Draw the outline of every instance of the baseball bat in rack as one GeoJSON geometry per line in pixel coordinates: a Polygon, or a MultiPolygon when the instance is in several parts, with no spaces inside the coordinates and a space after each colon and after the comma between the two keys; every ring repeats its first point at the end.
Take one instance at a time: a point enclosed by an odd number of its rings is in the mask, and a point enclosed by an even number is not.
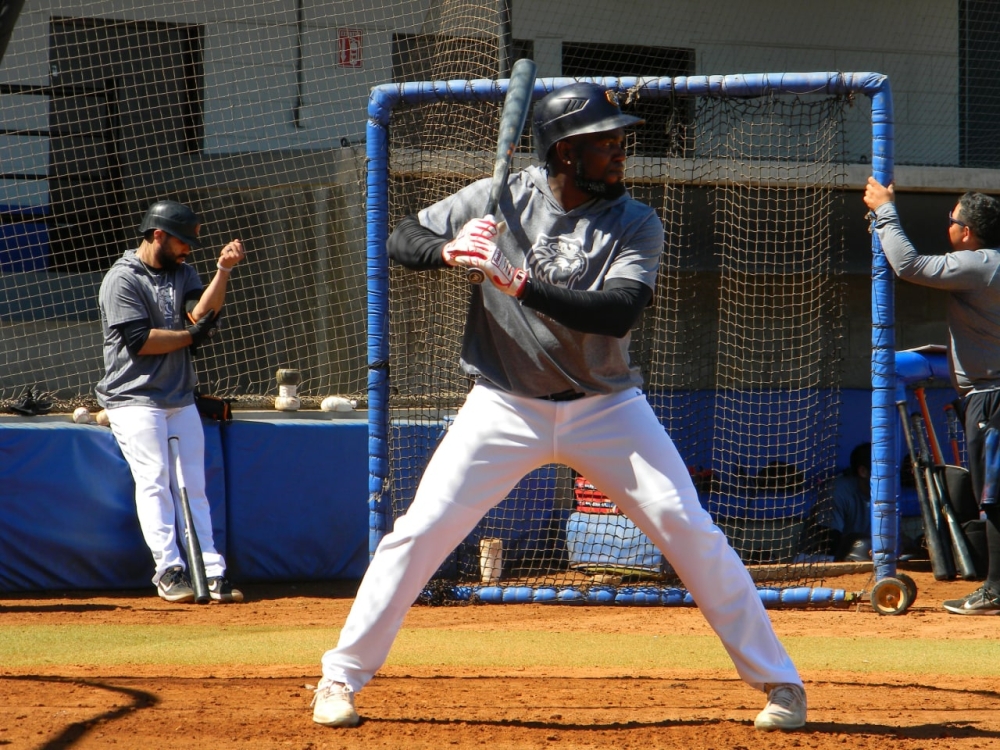
{"type": "Polygon", "coordinates": [[[902,422],[902,427],[913,471],[915,483],[924,529],[924,538],[931,564],[933,574],[936,580],[949,580],[955,577],[953,565],[949,566],[950,560],[946,560],[941,536],[929,500],[927,486],[922,471],[922,465],[917,449],[906,401],[901,399],[896,405],[902,422]]]}
{"type": "Polygon", "coordinates": [[[946,418],[947,432],[952,454],[954,465],[961,467],[963,465],[961,451],[959,441],[959,422],[957,412],[952,404],[946,404],[944,407],[946,418]]]}
{"type": "MultiPolygon", "coordinates": [[[[914,414],[914,425],[928,483],[930,503],[938,508],[937,517],[944,521],[944,525],[947,529],[951,546],[950,551],[953,556],[953,564],[958,574],[965,580],[974,580],[977,576],[975,562],[955,510],[950,501],[944,477],[944,464],[930,465],[928,459],[929,449],[927,439],[924,433],[924,424],[921,416],[914,414]]],[[[927,427],[927,433],[932,434],[933,427],[927,427]]]]}
{"type": "Polygon", "coordinates": [[[934,465],[943,465],[945,462],[931,417],[926,399],[925,391],[923,387],[918,387],[913,389],[919,406],[922,417],[926,426],[926,435],[929,442],[929,448],[931,457],[934,465]]]}
{"type": "Polygon", "coordinates": [[[186,484],[182,472],[178,436],[173,436],[168,439],[168,444],[179,492],[185,530],[185,547],[188,559],[189,572],[196,604],[207,604],[211,599],[209,591],[205,566],[200,544],[194,524],[186,484]]]}
{"type": "MultiPolygon", "coordinates": [[[[497,146],[490,189],[484,215],[495,215],[503,191],[507,186],[513,154],[520,139],[531,103],[537,67],[531,59],[523,58],[516,61],[512,68],[499,124],[497,146]]],[[[467,272],[467,278],[471,283],[480,284],[485,280],[485,273],[479,268],[470,268],[467,272]]],[[[504,228],[498,224],[498,236],[504,228]]]]}

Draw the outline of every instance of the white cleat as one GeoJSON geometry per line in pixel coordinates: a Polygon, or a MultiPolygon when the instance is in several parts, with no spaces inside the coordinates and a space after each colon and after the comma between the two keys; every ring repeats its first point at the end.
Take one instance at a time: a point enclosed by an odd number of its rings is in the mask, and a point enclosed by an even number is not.
{"type": "Polygon", "coordinates": [[[785,684],[765,685],[765,690],[768,694],[768,701],[764,708],[757,716],[754,723],[756,729],[763,731],[786,730],[798,729],[804,726],[806,722],[807,703],[804,689],[800,685],[787,683],[785,684]]]}
{"type": "Polygon", "coordinates": [[[313,721],[322,725],[336,727],[352,727],[358,725],[360,718],[354,706],[354,693],[348,686],[341,683],[322,681],[315,691],[312,703],[313,709],[313,721]]]}

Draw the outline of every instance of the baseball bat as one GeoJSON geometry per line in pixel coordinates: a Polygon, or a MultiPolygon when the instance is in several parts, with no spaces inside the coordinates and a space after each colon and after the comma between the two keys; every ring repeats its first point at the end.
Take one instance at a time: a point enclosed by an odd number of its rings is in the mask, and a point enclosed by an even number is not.
{"type": "MultiPolygon", "coordinates": [[[[944,468],[942,464],[927,467],[930,490],[929,496],[932,506],[936,504],[939,509],[939,517],[943,519],[949,535],[954,565],[960,576],[967,581],[977,578],[975,563],[962,528],[948,495],[943,476],[944,468]]],[[[915,415],[916,428],[921,452],[925,461],[929,450],[926,438],[921,428],[923,420],[915,415]]],[[[928,434],[933,429],[929,427],[928,434]]]]}
{"type": "MultiPolygon", "coordinates": [[[[531,59],[523,58],[516,61],[512,68],[499,124],[497,146],[490,189],[484,215],[495,215],[501,195],[507,184],[512,158],[524,128],[533,93],[536,71],[536,64],[531,59]]],[[[479,268],[470,268],[467,272],[467,278],[471,283],[480,284],[485,280],[485,273],[479,268]]],[[[498,234],[503,230],[498,224],[498,234]]]]}
{"type": "MultiPolygon", "coordinates": [[[[926,400],[925,392],[923,387],[915,387],[914,391],[926,428],[926,435],[929,441],[930,452],[934,465],[944,465],[944,461],[943,456],[926,400]]],[[[924,435],[923,430],[919,434],[924,435]]]]}
{"type": "Polygon", "coordinates": [[[954,465],[962,467],[962,459],[958,436],[959,423],[957,414],[952,404],[946,404],[944,408],[946,419],[949,441],[953,457],[954,465]]]}
{"type": "Polygon", "coordinates": [[[188,559],[190,577],[197,604],[207,604],[211,599],[208,586],[205,566],[200,544],[194,524],[185,482],[183,476],[179,451],[179,440],[178,436],[171,436],[168,441],[178,487],[185,529],[185,547],[188,559]]]}
{"type": "MultiPolygon", "coordinates": [[[[930,417],[923,388],[914,389],[926,426],[926,435],[930,443],[929,448],[922,430],[918,431],[921,452],[926,455],[929,449],[934,457],[934,465],[930,470],[933,481],[931,500],[934,504],[935,495],[949,535],[955,566],[959,575],[966,580],[974,580],[977,576],[975,563],[968,542],[948,493],[944,476],[944,461],[930,417]]],[[[957,454],[957,433],[952,439],[952,449],[957,454]]],[[[950,409],[954,415],[954,407],[950,409]]],[[[949,424],[949,434],[952,428],[949,424]]]]}
{"type": "Polygon", "coordinates": [[[955,577],[955,562],[952,548],[949,537],[945,536],[946,525],[941,502],[941,498],[934,472],[934,467],[930,456],[923,418],[919,412],[913,412],[910,417],[918,455],[919,471],[924,481],[934,526],[936,530],[949,577],[955,577]]]}
{"type": "Polygon", "coordinates": [[[924,529],[925,542],[927,547],[933,574],[936,580],[948,580],[954,577],[953,570],[949,573],[943,551],[943,544],[934,519],[928,497],[926,485],[921,476],[921,463],[918,455],[907,408],[906,400],[897,401],[897,409],[902,422],[903,431],[913,470],[915,483],[924,529]]]}
{"type": "Polygon", "coordinates": [[[937,482],[936,489],[940,498],[941,512],[944,517],[953,549],[955,565],[958,573],[963,580],[974,580],[978,577],[975,562],[970,549],[969,543],[947,491],[944,480],[944,466],[933,468],[934,476],[937,482]]]}

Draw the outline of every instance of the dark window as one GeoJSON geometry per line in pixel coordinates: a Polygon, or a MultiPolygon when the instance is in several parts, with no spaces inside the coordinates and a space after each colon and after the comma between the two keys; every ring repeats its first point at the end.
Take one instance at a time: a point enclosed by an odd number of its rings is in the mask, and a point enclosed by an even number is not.
{"type": "MultiPolygon", "coordinates": [[[[501,76],[498,71],[503,63],[498,57],[496,45],[481,38],[466,38],[440,34],[394,34],[392,53],[393,81],[399,83],[438,80],[493,79],[501,76]]],[[[499,104],[488,105],[478,102],[457,102],[400,109],[392,118],[393,139],[396,147],[423,148],[454,148],[460,150],[490,149],[495,146],[496,125],[483,126],[498,118],[499,104]]],[[[514,60],[533,55],[533,46],[530,41],[513,40],[510,55],[514,60]]],[[[526,147],[527,135],[521,145],[526,147]]]]}
{"type": "MultiPolygon", "coordinates": [[[[695,59],[693,49],[587,43],[564,43],[562,47],[562,74],[567,77],[640,76],[676,77],[694,75],[695,59]]],[[[693,102],[686,100],[675,100],[668,97],[655,100],[642,100],[630,103],[623,102],[623,110],[645,119],[645,124],[635,129],[636,153],[682,156],[685,146],[685,124],[692,120],[693,102]]]]}
{"type": "MultiPolygon", "coordinates": [[[[465,38],[439,34],[400,34],[393,34],[392,61],[393,81],[398,83],[431,80],[486,78],[502,77],[499,70],[501,63],[493,44],[487,43],[481,38],[465,38]]],[[[531,41],[514,39],[512,43],[512,55],[514,60],[533,55],[533,45],[531,41]]]]}
{"type": "Polygon", "coordinates": [[[203,81],[201,27],[168,23],[66,18],[53,18],[50,25],[51,105],[49,119],[50,152],[49,181],[52,216],[50,269],[74,271],[99,271],[137,238],[135,219],[162,182],[162,174],[182,163],[185,155],[199,151],[203,133],[201,94],[203,81]]]}
{"type": "Polygon", "coordinates": [[[1000,5],[994,0],[963,0],[959,5],[959,48],[960,66],[959,77],[960,167],[1000,168],[1000,62],[1000,5]]]}

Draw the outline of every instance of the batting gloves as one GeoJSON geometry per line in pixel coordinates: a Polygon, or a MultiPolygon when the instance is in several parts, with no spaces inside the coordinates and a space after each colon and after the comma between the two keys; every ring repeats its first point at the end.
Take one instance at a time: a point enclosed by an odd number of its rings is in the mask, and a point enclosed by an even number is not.
{"type": "Polygon", "coordinates": [[[522,269],[515,269],[498,248],[486,260],[475,263],[475,267],[481,269],[493,285],[505,294],[517,298],[521,298],[529,279],[528,272],[522,269]]]}
{"type": "Polygon", "coordinates": [[[471,267],[487,260],[496,249],[495,240],[498,233],[496,221],[493,216],[487,216],[482,218],[474,219],[466,223],[455,238],[442,247],[442,256],[445,263],[450,266],[471,267]]]}
{"type": "Polygon", "coordinates": [[[187,327],[187,330],[191,336],[192,340],[190,347],[192,354],[196,354],[199,347],[204,341],[212,336],[214,332],[217,319],[217,315],[214,310],[210,310],[195,323],[187,327]]]}

